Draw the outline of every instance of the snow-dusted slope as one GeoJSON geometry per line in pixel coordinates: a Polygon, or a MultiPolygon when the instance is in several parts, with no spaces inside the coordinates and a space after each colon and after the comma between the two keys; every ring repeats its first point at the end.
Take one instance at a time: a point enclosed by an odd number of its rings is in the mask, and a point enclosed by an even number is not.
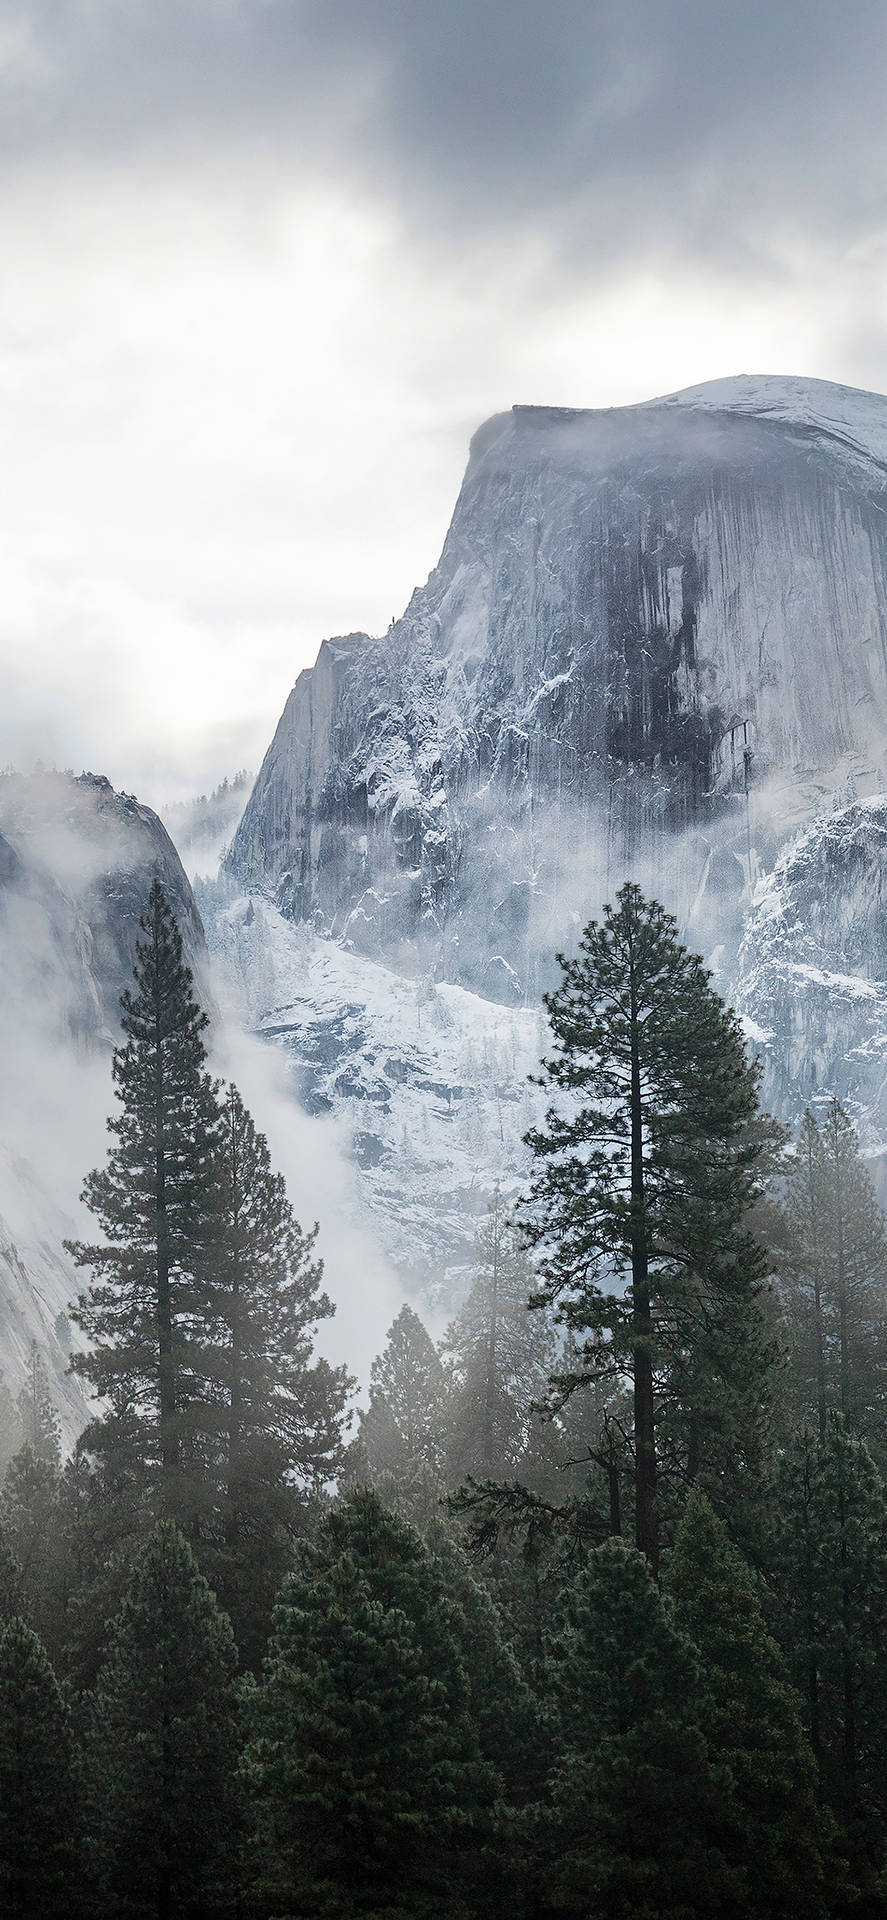
{"type": "Polygon", "coordinates": [[[0,1145],[0,1356],[4,1378],[15,1393],[24,1383],[31,1343],[36,1340],[47,1369],[65,1440],[72,1442],[88,1417],[88,1406],[77,1381],[67,1372],[69,1348],[66,1310],[79,1285],[72,1264],[63,1250],[63,1240],[74,1232],[74,1223],[55,1202],[49,1181],[37,1175],[33,1164],[0,1145]]]}
{"type": "Polygon", "coordinates": [[[251,1029],[286,1052],[295,1094],[309,1113],[337,1119],[337,1139],[355,1162],[364,1220],[405,1281],[431,1305],[450,1305],[471,1267],[477,1226],[496,1184],[508,1195],[521,1183],[528,1161],[521,1137],[536,1116],[539,1101],[527,1082],[539,1059],[544,1024],[539,1010],[507,1009],[453,985],[411,980],[288,921],[262,899],[240,897],[208,922],[215,975],[225,1004],[239,1008],[251,1029]]]}
{"type": "Polygon", "coordinates": [[[427,970],[502,999],[532,1000],[551,970],[553,950],[629,869],[656,885],[702,944],[737,935],[749,879],[749,841],[760,864],[852,774],[866,791],[887,767],[887,498],[885,400],[820,383],[762,379],[721,382],[639,407],[594,412],[519,407],[480,428],[439,565],[386,636],[330,640],[293,689],[232,847],[228,870],[284,912],[406,971],[427,970]]]}
{"type": "Polygon", "coordinates": [[[747,1017],[749,1034],[765,1062],[765,1098],[785,1119],[795,1122],[806,1104],[834,1093],[851,1108],[869,1149],[887,1151],[887,798],[886,794],[855,801],[819,819],[789,844],[758,887],[742,946],[734,993],[738,1008],[747,1017]]]}
{"type": "Polygon", "coordinates": [[[829,452],[852,462],[859,477],[880,489],[880,480],[871,467],[887,469],[887,397],[826,381],[794,376],[743,375],[706,382],[664,397],[658,404],[704,411],[739,413],[799,429],[818,440],[830,442],[829,452]]]}

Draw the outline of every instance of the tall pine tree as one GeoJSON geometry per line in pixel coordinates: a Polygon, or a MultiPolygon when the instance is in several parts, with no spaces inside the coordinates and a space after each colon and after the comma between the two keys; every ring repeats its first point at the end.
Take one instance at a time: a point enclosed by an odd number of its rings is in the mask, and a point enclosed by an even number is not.
{"type": "Polygon", "coordinates": [[[555,1304],[578,1343],[573,1364],[556,1382],[564,1399],[584,1380],[615,1385],[628,1375],[632,1389],[636,1543],[655,1569],[659,1547],[659,1476],[667,1464],[678,1480],[693,1480],[713,1453],[721,1466],[708,1475],[712,1493],[729,1470],[731,1450],[722,1430],[723,1409],[735,1402],[744,1422],[764,1417],[775,1351],[766,1339],[762,1295],[769,1264],[749,1225],[767,1143],[776,1137],[757,1114],[758,1069],[747,1062],[739,1024],[714,991],[702,962],[681,945],[673,918],[628,882],[600,921],[585,928],[577,959],[562,960],[563,982],[546,1000],[555,1051],[543,1064],[545,1079],[561,1096],[548,1110],[545,1126],[528,1134],[537,1167],[521,1213],[527,1237],[541,1251],[539,1302],[555,1304]],[[715,1392],[710,1378],[712,1357],[719,1371],[715,1392]],[[671,1421],[663,1427],[663,1409],[671,1404],[671,1421]],[[736,1338],[753,1325],[754,1338],[736,1338]]]}
{"type": "Polygon", "coordinates": [[[219,1215],[202,1305],[209,1389],[204,1418],[210,1428],[207,1452],[215,1455],[221,1539],[206,1565],[233,1620],[242,1655],[253,1663],[265,1646],[273,1600],[281,1581],[292,1538],[340,1464],[343,1410],[350,1383],[346,1371],[311,1357],[317,1322],[331,1315],[334,1307],[321,1289],[322,1265],[314,1256],[315,1232],[303,1233],[287,1198],[283,1177],[272,1170],[267,1144],[232,1085],[222,1103],[219,1173],[219,1215]]]}
{"type": "MultiPolygon", "coordinates": [[[[68,1243],[77,1265],[91,1268],[94,1278],[71,1312],[90,1344],[74,1356],[71,1367],[112,1404],[115,1420],[132,1413],[128,1430],[144,1469],[155,1479],[160,1510],[170,1516],[189,1519],[202,1469],[193,1434],[194,1410],[205,1393],[201,1351],[191,1338],[201,1271],[217,1220],[218,1117],[214,1084],[206,1071],[205,1016],[193,998],[191,973],[184,963],[181,936],[159,880],[154,882],[140,929],[133,992],[125,992],[121,1004],[125,1042],[114,1050],[112,1073],[120,1111],[107,1123],[114,1140],[105,1167],[87,1176],[83,1197],[105,1234],[104,1244],[68,1243]]],[[[90,1438],[98,1447],[112,1434],[107,1415],[92,1424],[90,1438]]]]}

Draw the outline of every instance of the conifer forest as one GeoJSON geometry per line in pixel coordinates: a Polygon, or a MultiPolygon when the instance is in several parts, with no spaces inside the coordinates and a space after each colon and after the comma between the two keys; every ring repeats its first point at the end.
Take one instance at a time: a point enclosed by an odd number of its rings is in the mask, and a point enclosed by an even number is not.
{"type": "Polygon", "coordinates": [[[476,1920],[864,1920],[887,1912],[887,1229],[850,1120],[835,1099],[808,1112],[796,1140],[765,1114],[739,1026],[668,914],[630,882],[585,932],[546,1002],[551,1049],[537,1069],[548,1106],[529,1140],[534,1174],[516,1208],[493,1194],[464,1303],[436,1342],[408,1303],[397,1313],[355,1420],[351,1377],[314,1354],[317,1325],[332,1312],[315,1246],[237,1089],[211,1077],[207,1030],[168,897],[155,881],[143,913],[136,971],[122,1002],[106,1160],[84,1177],[95,1241],[70,1244],[83,1286],[70,1308],[71,1366],[89,1392],[94,1416],[67,1457],[37,1348],[23,1390],[0,1396],[0,1912],[16,1920],[476,1920]]]}

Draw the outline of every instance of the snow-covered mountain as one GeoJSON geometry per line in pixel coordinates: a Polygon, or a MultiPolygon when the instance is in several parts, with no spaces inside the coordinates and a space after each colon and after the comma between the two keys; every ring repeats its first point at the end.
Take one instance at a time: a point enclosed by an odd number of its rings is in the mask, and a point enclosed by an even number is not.
{"type": "Polygon", "coordinates": [[[769,864],[782,838],[852,773],[864,788],[883,765],[887,706],[887,401],[817,382],[738,379],[637,407],[599,411],[518,407],[479,429],[440,563],[384,637],[356,634],[323,643],[315,666],[296,681],[227,859],[231,874],[274,899],[280,910],[399,968],[427,970],[502,999],[533,999],[571,925],[631,868],[652,868],[657,884],[705,941],[726,930],[735,936],[749,882],[749,855],[769,864]]]}
{"type": "Polygon", "coordinates": [[[440,562],[384,637],[355,634],[327,641],[291,693],[226,861],[227,897],[210,942],[244,984],[251,1024],[288,1051],[301,1099],[327,1103],[349,1127],[367,1203],[391,1246],[443,1243],[457,1270],[477,1193],[521,1161],[519,1110],[553,957],[630,871],[677,912],[689,942],[711,956],[767,1056],[769,1098],[789,1117],[816,1087],[852,1097],[873,1145],[887,1125],[883,934],[869,900],[887,816],[877,796],[887,778],[887,399],[817,381],[740,375],[634,407],[593,411],[518,406],[479,429],[440,562]],[[504,1078],[498,1068],[467,1075],[452,1053],[501,1019],[503,1006],[516,1010],[508,1130],[495,1142],[504,1078]],[[474,1087],[477,1141],[467,1188],[459,1088],[474,1087]],[[416,1014],[424,993],[435,1011],[420,1036],[416,1014]]]}

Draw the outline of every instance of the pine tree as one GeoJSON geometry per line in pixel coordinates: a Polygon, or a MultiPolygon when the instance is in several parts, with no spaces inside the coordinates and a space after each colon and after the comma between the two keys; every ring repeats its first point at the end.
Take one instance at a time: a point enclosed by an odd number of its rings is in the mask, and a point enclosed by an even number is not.
{"type": "Polygon", "coordinates": [[[514,1222],[510,1220],[497,1189],[486,1222],[478,1236],[476,1270],[468,1296],[447,1331],[441,1350],[450,1374],[447,1469],[449,1478],[526,1476],[532,1468],[532,1454],[542,1452],[544,1431],[535,1406],[544,1396],[555,1361],[556,1341],[551,1319],[528,1308],[535,1283],[534,1271],[514,1222]]]}
{"type": "Polygon", "coordinates": [[[442,1484],[446,1435],[446,1381],[441,1360],[421,1320],[406,1303],[392,1323],[384,1352],[373,1361],[370,1374],[370,1403],[360,1418],[359,1431],[349,1466],[352,1476],[368,1479],[376,1485],[384,1474],[386,1498],[390,1492],[389,1482],[401,1483],[415,1476],[430,1475],[436,1488],[442,1484]]]}
{"type": "Polygon", "coordinates": [[[793,1920],[799,1908],[810,1917],[823,1913],[822,1868],[816,1837],[815,1763],[803,1725],[801,1703],[790,1682],[780,1651],[767,1629],[752,1574],[707,1501],[694,1491],[679,1522],[666,1585],[675,1607],[676,1619],[700,1653],[713,1705],[703,1723],[713,1757],[730,1771],[735,1832],[727,1846],[732,1859],[745,1870],[753,1914],[761,1920],[793,1920]]]}
{"type": "Polygon", "coordinates": [[[737,1916],[745,1912],[741,1876],[727,1866],[723,1848],[729,1832],[730,1777],[710,1754],[703,1729],[712,1709],[696,1651],[659,1593],[643,1557],[615,1538],[594,1550],[576,1584],[556,1680],[562,1715],[562,1750],[551,1781],[551,1904],[555,1911],[578,1916],[605,1914],[608,1920],[710,1920],[711,1915],[737,1916]]]}
{"type": "Polygon", "coordinates": [[[20,1619],[12,1619],[0,1636],[0,1911],[7,1920],[64,1920],[80,1911],[82,1860],[78,1845],[80,1812],[77,1796],[74,1749],[67,1711],[41,1639],[20,1619]]]}
{"type": "Polygon", "coordinates": [[[59,1648],[62,1629],[62,1599],[60,1578],[58,1533],[60,1476],[57,1464],[35,1453],[27,1441],[9,1465],[0,1494],[0,1530],[14,1570],[12,1575],[21,1612],[55,1656],[59,1648]]]}
{"type": "Polygon", "coordinates": [[[11,1460],[23,1443],[25,1436],[23,1432],[18,1408],[1,1371],[0,1373],[0,1483],[11,1460]]]}
{"type": "MultiPolygon", "coordinates": [[[[218,1120],[214,1086],[205,1069],[207,1017],[192,998],[192,976],[183,961],[181,936],[159,881],[154,882],[140,927],[133,993],[125,992],[121,1004],[125,1042],[114,1050],[112,1073],[120,1111],[107,1124],[114,1139],[105,1168],[89,1174],[82,1196],[106,1235],[105,1244],[68,1243],[75,1261],[96,1275],[71,1312],[90,1344],[73,1358],[72,1368],[113,1404],[116,1419],[128,1410],[138,1417],[128,1425],[144,1469],[156,1478],[161,1509],[170,1516],[188,1517],[203,1462],[194,1459],[193,1410],[205,1393],[200,1354],[191,1337],[191,1324],[199,1299],[198,1277],[215,1229],[218,1120]]],[[[92,1436],[101,1446],[103,1417],[93,1423],[92,1436]]]]}
{"type": "Polygon", "coordinates": [[[802,1123],[796,1155],[786,1185],[785,1209],[789,1228],[789,1251],[783,1280],[795,1396],[801,1418],[814,1423],[824,1441],[829,1410],[839,1411],[846,1425],[882,1447],[887,1446],[887,1224],[861,1156],[855,1130],[837,1100],[831,1100],[821,1123],[808,1110],[802,1123]]]}
{"type": "Polygon", "coordinates": [[[208,1563],[222,1601],[232,1617],[242,1655],[252,1663],[261,1654],[293,1533],[340,1463],[343,1410],[350,1382],[345,1370],[311,1358],[316,1322],[333,1314],[333,1305],[321,1290],[322,1264],[312,1256],[317,1230],[303,1234],[287,1198],[283,1176],[273,1173],[267,1143],[246,1110],[235,1087],[228,1088],[222,1106],[218,1224],[203,1312],[206,1323],[206,1367],[212,1383],[207,1415],[214,1424],[222,1534],[219,1552],[208,1563]]]}
{"type": "Polygon", "coordinates": [[[264,1884],[273,1909],[306,1916],[455,1915],[466,1912],[459,1890],[470,1867],[483,1807],[489,1810],[495,1784],[481,1763],[468,1712],[468,1687],[453,1626],[454,1607],[441,1607],[440,1587],[418,1535],[385,1511],[375,1494],[362,1488],[322,1520],[314,1540],[299,1546],[294,1570],[283,1587],[264,1682],[249,1701],[251,1732],[243,1766],[256,1808],[264,1884]]]}
{"type": "Polygon", "coordinates": [[[168,1920],[174,1915],[198,1920],[235,1911],[240,1862],[236,1773],[238,1742],[234,1700],[235,1649],[230,1624],[198,1570],[189,1545],[168,1522],[160,1522],[143,1551],[114,1628],[113,1648],[98,1684],[91,1759],[92,1773],[104,1811],[101,1844],[109,1883],[122,1914],[168,1920]]]}
{"type": "Polygon", "coordinates": [[[19,1394],[16,1403],[19,1423],[23,1438],[35,1456],[57,1467],[61,1464],[61,1434],[59,1417],[51,1396],[46,1369],[36,1343],[32,1340],[29,1352],[26,1382],[19,1394]]]}
{"type": "Polygon", "coordinates": [[[63,1654],[65,1677],[78,1689],[93,1689],[109,1654],[113,1623],[133,1576],[136,1561],[150,1536],[154,1523],[150,1491],[139,1468],[140,1435],[131,1432],[135,1416],[116,1417],[110,1409],[102,1421],[101,1446],[94,1445],[95,1435],[79,1440],[62,1474],[57,1525],[61,1587],[66,1611],[63,1654]]]}
{"type": "Polygon", "coordinates": [[[21,1615],[23,1606],[22,1580],[21,1572],[4,1530],[0,1524],[0,1631],[14,1618],[21,1615]]]}
{"type": "Polygon", "coordinates": [[[780,1462],[774,1562],[781,1577],[783,1637],[795,1682],[805,1702],[811,1744],[819,1766],[823,1793],[838,1821],[842,1845],[856,1883],[870,1895],[881,1871],[887,1832],[887,1493],[864,1442],[846,1431],[838,1416],[830,1415],[823,1444],[805,1431],[780,1462]]]}
{"type": "Polygon", "coordinates": [[[578,958],[562,961],[563,982],[546,1000],[556,1051],[543,1063],[545,1078],[563,1097],[547,1113],[545,1127],[527,1135],[537,1167],[521,1213],[528,1240],[542,1251],[538,1301],[555,1306],[580,1343],[576,1365],[555,1380],[564,1401],[581,1381],[632,1384],[636,1543],[656,1568],[660,1511],[656,1483],[665,1464],[677,1480],[693,1480],[705,1466],[710,1439],[721,1469],[708,1475],[711,1493],[730,1465],[720,1409],[733,1403],[762,1421],[776,1352],[766,1341],[762,1297],[768,1262],[748,1224],[767,1150],[777,1135],[757,1114],[758,1069],[746,1060],[740,1027],[713,990],[702,963],[680,944],[674,919],[629,883],[582,936],[578,958]],[[671,1462],[657,1443],[657,1423],[670,1402],[668,1432],[671,1462]],[[710,1392],[709,1356],[717,1360],[719,1388],[710,1392]],[[754,1324],[754,1338],[736,1341],[737,1330],[754,1324]],[[751,1365],[754,1378],[736,1377],[751,1365]]]}

